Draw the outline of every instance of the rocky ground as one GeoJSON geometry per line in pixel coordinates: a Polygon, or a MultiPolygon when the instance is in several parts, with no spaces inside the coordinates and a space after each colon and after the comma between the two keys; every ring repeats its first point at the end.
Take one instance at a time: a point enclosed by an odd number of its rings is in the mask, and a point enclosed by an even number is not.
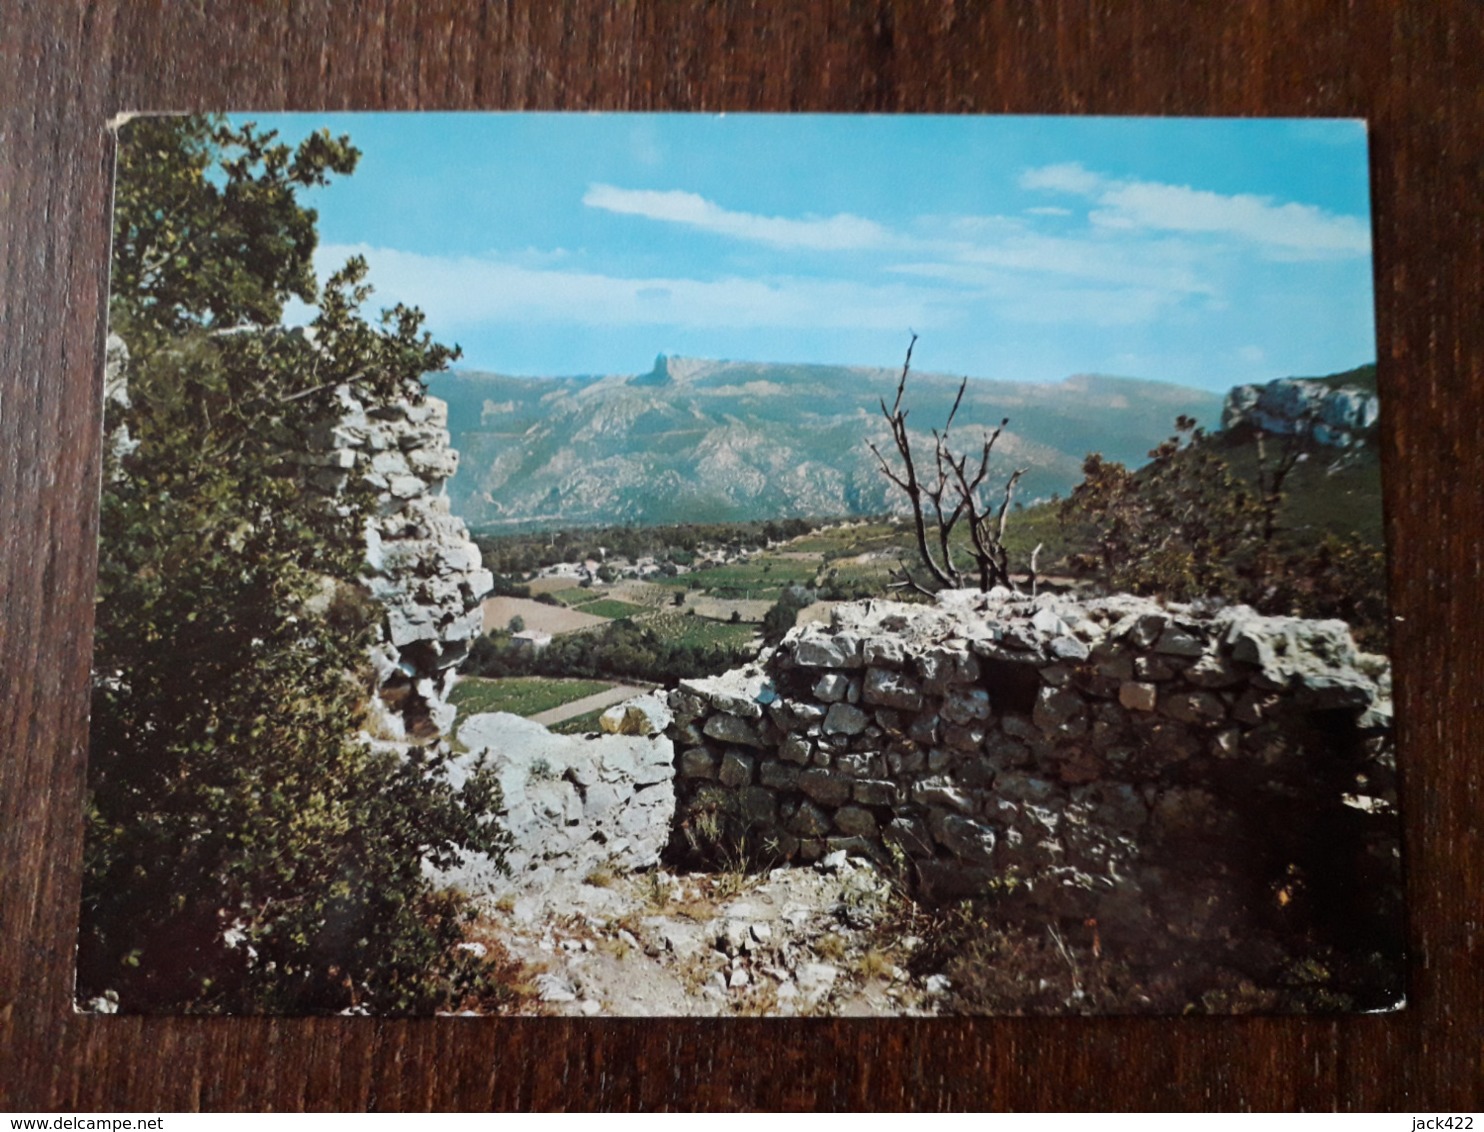
{"type": "Polygon", "coordinates": [[[476,948],[498,945],[525,967],[524,988],[532,1012],[576,1016],[877,1015],[933,1015],[951,988],[944,975],[913,976],[907,970],[922,939],[912,934],[913,909],[869,863],[837,851],[810,868],[782,868],[763,873],[727,872],[677,875],[663,870],[620,876],[599,868],[580,882],[565,879],[545,891],[506,896],[476,934],[476,948]]]}

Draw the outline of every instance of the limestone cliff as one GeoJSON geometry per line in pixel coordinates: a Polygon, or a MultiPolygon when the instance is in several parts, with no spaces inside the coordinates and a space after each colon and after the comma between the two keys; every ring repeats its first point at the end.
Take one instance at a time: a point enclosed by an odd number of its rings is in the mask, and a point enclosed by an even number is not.
{"type": "Polygon", "coordinates": [[[1261,385],[1243,385],[1233,388],[1227,395],[1222,414],[1222,429],[1228,430],[1249,426],[1277,436],[1290,436],[1303,429],[1312,428],[1312,440],[1326,447],[1346,449],[1363,445],[1370,439],[1379,417],[1379,403],[1375,392],[1358,384],[1336,384],[1331,381],[1288,378],[1261,385]]]}

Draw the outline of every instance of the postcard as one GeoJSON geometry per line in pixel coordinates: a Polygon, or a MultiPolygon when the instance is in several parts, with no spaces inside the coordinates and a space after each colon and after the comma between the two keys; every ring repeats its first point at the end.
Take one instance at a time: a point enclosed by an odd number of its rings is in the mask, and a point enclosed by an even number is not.
{"type": "Polygon", "coordinates": [[[1297,1013],[1395,1010],[1404,1003],[1402,888],[1383,535],[1366,130],[1360,121],[720,114],[232,114],[119,119],[106,362],[99,572],[76,1009],[87,1012],[624,1016],[1297,1013]]]}

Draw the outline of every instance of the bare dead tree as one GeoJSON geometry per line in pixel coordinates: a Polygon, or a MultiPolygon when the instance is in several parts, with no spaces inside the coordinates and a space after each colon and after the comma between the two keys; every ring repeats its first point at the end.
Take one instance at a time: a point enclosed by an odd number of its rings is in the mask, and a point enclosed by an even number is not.
{"type": "Polygon", "coordinates": [[[1013,470],[998,496],[998,505],[986,497],[985,486],[994,447],[1009,422],[1005,417],[993,431],[987,430],[971,465],[971,452],[954,453],[949,434],[964,398],[968,378],[963,380],[943,428],[930,430],[934,442],[930,466],[920,473],[907,426],[908,410],[902,406],[917,334],[912,333],[892,407],[882,397],[879,403],[901,461],[901,470],[894,468],[873,442],[868,444],[884,475],[905,494],[911,506],[917,552],[929,577],[926,584],[916,579],[905,561],[893,586],[931,595],[937,588],[962,588],[971,583],[986,591],[997,585],[1018,590],[1010,574],[1004,535],[1015,488],[1026,468],[1013,470]],[[967,534],[969,562],[960,567],[952,535],[962,522],[967,534]]]}
{"type": "Polygon", "coordinates": [[[1284,485],[1288,476],[1301,461],[1307,458],[1313,446],[1313,436],[1318,420],[1318,412],[1310,405],[1295,419],[1292,431],[1284,435],[1276,461],[1270,463],[1266,444],[1267,434],[1261,427],[1255,430],[1258,467],[1256,481],[1263,518],[1261,545],[1265,548],[1271,547],[1278,530],[1278,518],[1284,497],[1284,485]]]}

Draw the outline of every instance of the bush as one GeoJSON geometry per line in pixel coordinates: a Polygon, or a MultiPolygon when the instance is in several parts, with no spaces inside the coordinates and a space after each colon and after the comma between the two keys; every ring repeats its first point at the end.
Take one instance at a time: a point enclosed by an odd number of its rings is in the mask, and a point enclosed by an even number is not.
{"type": "Polygon", "coordinates": [[[367,400],[422,398],[421,376],[454,356],[422,333],[419,312],[396,306],[376,326],[362,319],[365,264],[354,260],[318,291],[311,267],[315,214],[296,203],[295,192],[351,171],[357,154],[345,140],[318,133],[294,148],[212,118],[135,118],[120,131],[111,325],[131,347],[129,429],[138,446],[108,476],[103,493],[88,807],[77,988],[84,1001],[111,992],[127,1011],[327,1012],[360,1006],[376,1012],[425,1012],[458,1001],[475,989],[480,970],[455,949],[468,914],[464,900],[432,889],[423,865],[448,866],[470,851],[502,857],[498,784],[480,769],[455,788],[445,747],[378,754],[356,739],[371,683],[366,654],[382,611],[356,584],[371,499],[353,489],[327,507],[282,455],[304,428],[330,412],[333,384],[352,380],[367,400]],[[277,326],[290,295],[317,305],[312,338],[277,326]]]}

